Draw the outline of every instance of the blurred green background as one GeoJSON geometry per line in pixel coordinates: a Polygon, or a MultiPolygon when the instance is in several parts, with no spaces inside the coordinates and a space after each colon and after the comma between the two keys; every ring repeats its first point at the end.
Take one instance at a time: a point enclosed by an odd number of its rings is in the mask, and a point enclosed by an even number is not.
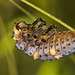
{"type": "MultiPolygon", "coordinates": [[[[15,41],[11,38],[12,34],[12,30],[14,22],[16,22],[18,20],[23,20],[27,22],[25,23],[29,23],[29,24],[34,22],[33,18],[35,17],[35,19],[39,18],[40,17],[44,19],[47,23],[47,26],[50,26],[52,24],[57,25],[58,31],[59,29],[62,30],[67,30],[67,29],[59,24],[53,20],[46,16],[34,9],[18,0],[13,0],[28,12],[28,13],[24,12],[26,13],[23,12],[15,6],[8,0],[0,0],[0,75],[75,75],[75,55],[73,52],[72,56],[67,56],[64,58],[59,59],[61,60],[53,60],[52,62],[48,60],[47,60],[44,62],[42,62],[42,61],[38,59],[39,60],[33,60],[33,57],[30,57],[24,54],[24,52],[19,50],[15,48],[15,41]],[[30,15],[28,15],[29,12],[30,15]]],[[[75,28],[75,0],[45,0],[27,0],[30,2],[34,4],[48,12],[57,17],[63,21],[68,24],[72,27],[75,28]]]]}

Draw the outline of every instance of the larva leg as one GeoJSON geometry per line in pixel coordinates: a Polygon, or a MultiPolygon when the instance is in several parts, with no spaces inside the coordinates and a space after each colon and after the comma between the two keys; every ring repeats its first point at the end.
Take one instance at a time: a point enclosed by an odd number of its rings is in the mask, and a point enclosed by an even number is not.
{"type": "Polygon", "coordinates": [[[46,32],[47,34],[50,30],[54,29],[55,31],[57,29],[55,25],[51,25],[47,30],[46,32]]]}
{"type": "Polygon", "coordinates": [[[36,35],[36,38],[38,38],[43,34],[46,30],[47,29],[43,30],[43,32],[41,27],[44,25],[46,25],[46,22],[40,18],[39,18],[33,23],[31,28],[35,28],[34,27],[39,21],[43,22],[38,26],[38,29],[30,36],[32,37],[37,33],[41,31],[42,31],[39,35],[38,37],[36,35]]]}
{"type": "Polygon", "coordinates": [[[47,40],[43,39],[42,42],[46,42],[46,43],[54,36],[56,32],[56,29],[57,29],[55,25],[50,26],[48,29],[47,29],[45,33],[47,33],[51,30],[54,29],[55,31],[55,32],[53,32],[47,40]]]}
{"type": "Polygon", "coordinates": [[[47,30],[45,29],[35,38],[37,39],[47,30]]]}
{"type": "Polygon", "coordinates": [[[46,22],[40,18],[38,18],[32,25],[32,29],[39,21],[43,22],[37,27],[39,28],[43,26],[44,25],[46,25],[46,22]]]}
{"type": "Polygon", "coordinates": [[[32,37],[37,33],[41,31],[43,29],[41,28],[37,29],[31,36],[32,37]]]}
{"type": "Polygon", "coordinates": [[[49,36],[51,37],[47,38],[46,43],[55,35],[55,32],[54,32],[49,36]]]}
{"type": "MultiPolygon", "coordinates": [[[[54,31],[46,41],[45,39],[46,44],[55,34],[56,33],[56,29],[57,29],[55,25],[50,26],[48,29],[47,29],[45,33],[47,33],[51,30],[54,29],[55,31],[55,33],[54,31]]],[[[44,40],[44,39],[43,38],[43,40],[44,40]]]]}
{"type": "MultiPolygon", "coordinates": [[[[46,30],[46,34],[47,33],[51,30],[53,29],[56,30],[56,26],[54,25],[50,26],[48,29],[44,29],[38,36],[38,38],[36,35],[37,40],[46,30]]],[[[39,21],[43,22],[37,27],[39,28],[43,26],[44,24],[45,26],[45,21],[44,21],[40,18],[38,18],[33,24],[33,26],[39,22],[39,21]]],[[[37,32],[41,31],[39,29],[35,31],[32,35],[33,37],[37,32]]],[[[42,29],[41,28],[41,30],[42,30],[42,29]]]]}
{"type": "Polygon", "coordinates": [[[47,29],[44,29],[42,32],[42,28],[40,28],[34,32],[31,36],[32,37],[37,33],[41,31],[41,33],[37,36],[36,37],[37,40],[47,29]]]}

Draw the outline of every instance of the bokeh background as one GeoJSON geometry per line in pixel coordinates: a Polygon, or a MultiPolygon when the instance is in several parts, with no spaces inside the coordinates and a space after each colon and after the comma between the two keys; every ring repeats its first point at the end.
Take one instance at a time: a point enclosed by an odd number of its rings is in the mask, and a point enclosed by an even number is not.
{"type": "MultiPolygon", "coordinates": [[[[58,23],[46,16],[29,6],[25,4],[18,0],[14,0],[16,3],[17,4],[23,8],[25,12],[24,13],[22,8],[22,10],[16,6],[11,2],[8,0],[0,0],[0,75],[75,75],[75,55],[73,52],[71,56],[67,56],[64,58],[59,59],[61,60],[53,60],[52,62],[48,60],[43,62],[44,61],[38,60],[40,59],[36,60],[33,60],[33,57],[28,56],[24,54],[24,52],[19,50],[15,48],[15,41],[11,38],[12,34],[12,30],[14,22],[18,21],[16,20],[22,20],[27,22],[25,23],[29,23],[29,24],[34,22],[34,18],[36,19],[40,17],[44,19],[47,23],[47,26],[50,26],[52,24],[57,25],[58,30],[67,30],[67,29],[58,23]]],[[[63,21],[68,24],[72,27],[75,28],[75,0],[27,0],[30,2],[34,4],[48,12],[57,17],[63,21]]]]}

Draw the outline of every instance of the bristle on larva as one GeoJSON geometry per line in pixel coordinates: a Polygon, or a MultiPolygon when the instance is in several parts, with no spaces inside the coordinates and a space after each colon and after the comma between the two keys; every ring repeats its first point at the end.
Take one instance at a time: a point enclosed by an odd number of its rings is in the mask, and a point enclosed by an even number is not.
{"type": "Polygon", "coordinates": [[[23,21],[18,21],[14,24],[13,29],[13,33],[12,37],[15,41],[16,39],[15,47],[21,50],[24,50],[24,52],[26,55],[33,56],[34,60],[39,58],[44,61],[45,60],[50,59],[48,60],[58,59],[64,57],[65,55],[69,55],[73,52],[75,52],[75,31],[64,31],[62,32],[58,31],[57,33],[56,28],[57,27],[53,25],[48,28],[45,28],[46,22],[40,18],[38,18],[35,22],[31,24],[27,24],[23,21]],[[37,27],[34,26],[40,21],[43,22],[37,27]],[[54,29],[53,33],[51,30],[53,30],[54,29]]]}

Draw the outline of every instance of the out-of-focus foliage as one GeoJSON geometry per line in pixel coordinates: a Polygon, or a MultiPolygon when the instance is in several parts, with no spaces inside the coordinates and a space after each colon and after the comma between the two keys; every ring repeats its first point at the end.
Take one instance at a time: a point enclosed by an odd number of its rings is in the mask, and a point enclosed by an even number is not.
{"type": "MultiPolygon", "coordinates": [[[[8,0],[0,0],[0,75],[61,75],[59,74],[64,75],[74,75],[75,73],[75,58],[74,60],[75,54],[72,55],[74,56],[67,56],[64,58],[59,59],[61,60],[53,60],[52,62],[48,60],[44,62],[43,62],[40,60],[39,59],[34,61],[33,58],[33,57],[26,56],[23,51],[21,51],[15,48],[15,41],[11,38],[12,34],[12,28],[15,21],[19,20],[23,20],[30,24],[31,23],[33,23],[33,19],[29,18],[31,17],[29,16],[21,11],[21,10],[16,7],[8,0]]],[[[67,0],[61,0],[63,1],[59,0],[27,0],[29,1],[43,9],[59,18],[74,28],[75,28],[75,24],[74,20],[75,16],[75,1],[67,0]]],[[[47,25],[48,26],[52,24],[57,25],[58,31],[59,29],[62,30],[68,30],[56,22],[39,12],[34,9],[23,3],[18,0],[15,0],[16,4],[17,3],[29,12],[32,16],[36,18],[40,17],[44,19],[45,21],[46,19],[47,25]]]]}

